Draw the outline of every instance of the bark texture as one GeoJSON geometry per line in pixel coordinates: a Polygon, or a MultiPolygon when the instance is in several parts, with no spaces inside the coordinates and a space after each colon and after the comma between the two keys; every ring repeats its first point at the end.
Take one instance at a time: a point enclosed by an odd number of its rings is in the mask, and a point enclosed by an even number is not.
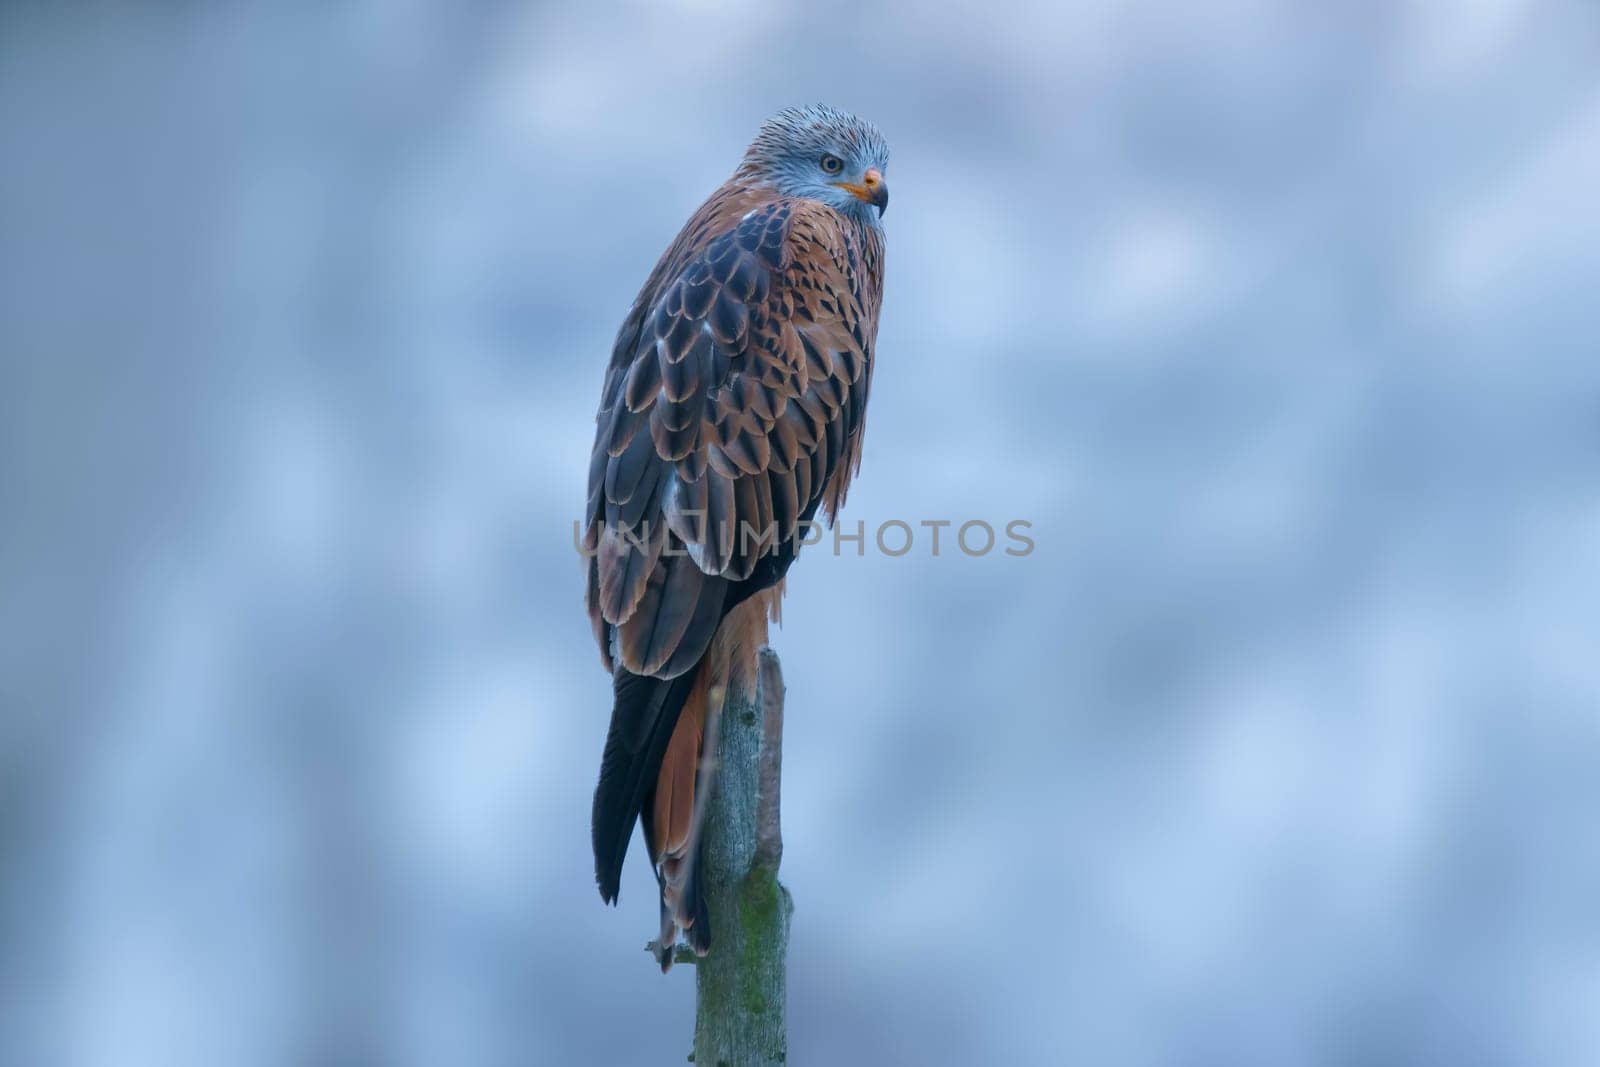
{"type": "Polygon", "coordinates": [[[786,955],[793,904],[789,893],[777,878],[781,859],[780,788],[784,690],[778,656],[765,647],[759,652],[755,692],[728,691],[716,731],[717,781],[711,794],[705,827],[704,876],[713,941],[709,955],[696,961],[697,1008],[693,1060],[700,1067],[761,1067],[786,1063],[786,955]]]}

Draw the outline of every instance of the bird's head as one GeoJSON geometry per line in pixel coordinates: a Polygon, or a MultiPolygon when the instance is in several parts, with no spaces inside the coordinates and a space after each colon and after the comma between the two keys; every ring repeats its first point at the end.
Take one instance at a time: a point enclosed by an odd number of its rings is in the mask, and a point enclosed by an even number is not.
{"type": "Polygon", "coordinates": [[[739,172],[751,179],[773,185],[782,195],[815,200],[875,226],[888,205],[888,189],[884,175],[888,161],[888,146],[874,125],[823,104],[810,107],[784,109],[765,122],[747,151],[739,172]]]}

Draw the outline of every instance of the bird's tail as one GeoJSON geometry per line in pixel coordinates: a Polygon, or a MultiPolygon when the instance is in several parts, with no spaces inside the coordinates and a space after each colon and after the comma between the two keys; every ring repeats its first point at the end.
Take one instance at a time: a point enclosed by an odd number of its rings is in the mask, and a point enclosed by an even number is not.
{"type": "Polygon", "coordinates": [[[609,904],[617,901],[621,871],[635,821],[642,819],[645,841],[660,889],[661,937],[658,958],[664,971],[670,967],[672,946],[681,930],[694,952],[705,956],[712,940],[704,888],[699,873],[702,845],[700,832],[716,772],[713,754],[724,693],[731,680],[753,692],[755,652],[765,641],[772,597],[758,596],[746,599],[723,619],[707,652],[692,668],[668,680],[638,675],[618,667],[614,674],[614,706],[593,806],[592,829],[596,878],[602,898],[609,904]]]}
{"type": "Polygon", "coordinates": [[[634,674],[619,667],[614,674],[614,705],[592,809],[592,834],[596,879],[602,899],[613,904],[618,898],[621,871],[634,825],[656,785],[661,765],[680,715],[693,688],[699,667],[667,680],[634,674]]]}

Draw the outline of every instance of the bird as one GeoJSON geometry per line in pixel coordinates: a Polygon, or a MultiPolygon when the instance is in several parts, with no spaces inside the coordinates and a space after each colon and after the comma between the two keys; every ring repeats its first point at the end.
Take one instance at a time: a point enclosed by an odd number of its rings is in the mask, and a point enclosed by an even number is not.
{"type": "Polygon", "coordinates": [[[731,176],[695,211],[650,272],[618,331],[604,379],[589,470],[582,548],[587,561],[586,605],[604,668],[612,675],[612,711],[591,811],[595,877],[603,902],[617,904],[623,863],[636,821],[640,823],[659,892],[660,931],[655,958],[666,973],[679,934],[700,957],[709,953],[712,933],[698,870],[701,815],[715,772],[704,751],[729,686],[748,683],[806,532],[838,515],[860,463],[883,285],[889,147],[876,126],[822,104],[782,110],[763,123],[731,176]]]}

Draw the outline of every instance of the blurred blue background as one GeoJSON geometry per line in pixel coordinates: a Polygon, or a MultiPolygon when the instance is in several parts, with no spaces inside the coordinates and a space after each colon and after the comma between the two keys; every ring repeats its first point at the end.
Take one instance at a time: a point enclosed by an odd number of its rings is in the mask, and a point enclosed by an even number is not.
{"type": "Polygon", "coordinates": [[[0,17],[0,1063],[28,1065],[676,1063],[690,1049],[692,971],[661,978],[640,948],[656,924],[652,882],[636,846],[619,910],[602,909],[592,885],[587,815],[609,708],[572,547],[602,371],[616,325],[657,255],[774,109],[825,100],[876,121],[893,146],[888,283],[865,462],[846,519],[1031,520],[1037,550],[1028,558],[809,553],[794,572],[778,646],[788,678],[785,878],[797,898],[789,989],[793,1063],[1212,1065],[1600,1064],[1600,205],[1600,11],[1591,0],[1027,4],[977,11],[817,2],[541,5],[416,3],[7,5],[0,17]]]}

